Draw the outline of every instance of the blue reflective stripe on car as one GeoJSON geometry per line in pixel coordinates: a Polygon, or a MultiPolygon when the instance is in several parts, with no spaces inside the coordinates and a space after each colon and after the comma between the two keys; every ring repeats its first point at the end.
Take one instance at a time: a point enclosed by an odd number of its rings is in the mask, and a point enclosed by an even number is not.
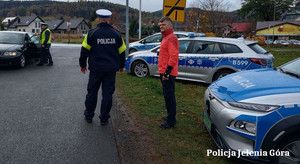
{"type": "Polygon", "coordinates": [[[256,116],[242,115],[241,115],[236,118],[236,119],[250,122],[256,123],[257,119],[256,116]]]}
{"type": "Polygon", "coordinates": [[[300,113],[300,104],[296,104],[292,105],[284,106],[277,111],[284,117],[288,117],[294,115],[299,115],[300,113]]]}
{"type": "Polygon", "coordinates": [[[266,134],[271,127],[275,124],[282,119],[282,118],[278,112],[276,111],[274,111],[267,115],[258,117],[257,120],[257,133],[255,146],[254,150],[258,152],[261,147],[261,145],[266,134]]]}

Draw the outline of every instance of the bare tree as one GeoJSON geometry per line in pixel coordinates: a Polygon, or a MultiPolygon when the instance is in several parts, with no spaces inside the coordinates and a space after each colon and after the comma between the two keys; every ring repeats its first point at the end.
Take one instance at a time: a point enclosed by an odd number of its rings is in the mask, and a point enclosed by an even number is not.
{"type": "MultiPolygon", "coordinates": [[[[208,22],[210,28],[205,31],[206,32],[213,32],[215,31],[214,26],[222,23],[231,22],[232,18],[233,17],[229,14],[228,13],[230,7],[230,3],[223,0],[194,0],[193,4],[192,2],[192,7],[200,9],[203,12],[197,12],[200,13],[205,13],[208,18],[209,22],[208,22]]],[[[198,17],[199,21],[198,20],[200,26],[201,24],[200,14],[198,17]]]]}
{"type": "Polygon", "coordinates": [[[194,7],[200,8],[201,10],[208,11],[212,11],[225,12],[229,10],[229,5],[230,5],[229,3],[224,1],[225,0],[195,0],[193,3],[194,7]]]}

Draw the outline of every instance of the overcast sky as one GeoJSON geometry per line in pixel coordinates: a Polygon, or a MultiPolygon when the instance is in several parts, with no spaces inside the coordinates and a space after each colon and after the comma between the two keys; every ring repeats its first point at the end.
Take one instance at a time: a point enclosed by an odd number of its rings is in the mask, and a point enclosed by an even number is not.
{"type": "MultiPolygon", "coordinates": [[[[160,10],[164,9],[163,8],[163,0],[141,0],[142,2],[142,11],[147,11],[152,12],[160,10]]],[[[231,11],[236,10],[241,8],[241,1],[243,0],[224,0],[230,3],[230,7],[229,11],[231,11]]],[[[130,7],[138,9],[139,8],[139,4],[140,0],[129,0],[129,5],[130,7]]],[[[121,5],[126,5],[126,0],[101,0],[99,1],[104,1],[114,3],[123,4],[121,5]]],[[[191,7],[192,3],[198,0],[186,0],[186,7],[191,7]]],[[[71,2],[76,2],[79,0],[69,0],[71,2]]],[[[68,1],[67,0],[63,0],[66,1],[68,1]]],[[[97,1],[99,0],[94,0],[97,1]]]]}

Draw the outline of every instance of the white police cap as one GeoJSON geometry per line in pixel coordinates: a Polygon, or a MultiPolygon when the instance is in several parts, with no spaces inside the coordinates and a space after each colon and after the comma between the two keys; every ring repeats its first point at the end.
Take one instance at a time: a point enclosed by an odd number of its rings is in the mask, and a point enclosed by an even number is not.
{"type": "Polygon", "coordinates": [[[48,26],[48,24],[44,22],[40,22],[40,25],[44,25],[48,26]]]}
{"type": "Polygon", "coordinates": [[[106,9],[100,9],[96,11],[96,15],[97,14],[99,18],[110,18],[110,17],[112,14],[112,12],[106,9]]]}

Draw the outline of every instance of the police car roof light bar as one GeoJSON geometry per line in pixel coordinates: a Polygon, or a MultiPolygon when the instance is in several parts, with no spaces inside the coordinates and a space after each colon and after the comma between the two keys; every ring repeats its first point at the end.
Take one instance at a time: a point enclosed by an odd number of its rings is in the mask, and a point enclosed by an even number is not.
{"type": "Polygon", "coordinates": [[[190,37],[204,37],[205,35],[205,33],[193,33],[191,32],[187,34],[189,38],[190,37]]]}

